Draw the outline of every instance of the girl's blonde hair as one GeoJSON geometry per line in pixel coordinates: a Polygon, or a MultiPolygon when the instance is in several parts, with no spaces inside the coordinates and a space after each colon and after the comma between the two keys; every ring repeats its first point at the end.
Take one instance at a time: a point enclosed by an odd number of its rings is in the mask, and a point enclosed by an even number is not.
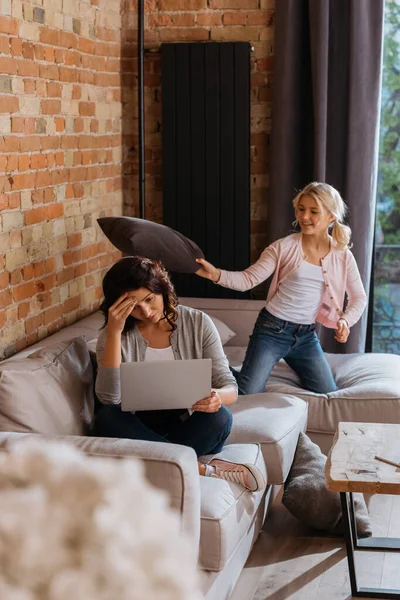
{"type": "Polygon", "coordinates": [[[310,196],[317,202],[320,207],[324,207],[334,218],[331,234],[339,249],[350,247],[351,229],[343,223],[344,218],[347,212],[347,207],[338,191],[333,187],[327,183],[311,182],[302,189],[296,196],[293,201],[293,206],[296,211],[300,201],[303,196],[310,196]]]}

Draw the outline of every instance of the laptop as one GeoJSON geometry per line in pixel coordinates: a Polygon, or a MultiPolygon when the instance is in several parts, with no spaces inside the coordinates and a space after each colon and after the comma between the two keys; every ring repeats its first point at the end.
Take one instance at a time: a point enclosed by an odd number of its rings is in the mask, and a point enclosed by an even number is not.
{"type": "Polygon", "coordinates": [[[128,411],[190,409],[196,402],[211,395],[212,359],[192,359],[190,360],[171,360],[144,362],[131,362],[121,363],[120,369],[121,385],[121,411],[128,411]]]}

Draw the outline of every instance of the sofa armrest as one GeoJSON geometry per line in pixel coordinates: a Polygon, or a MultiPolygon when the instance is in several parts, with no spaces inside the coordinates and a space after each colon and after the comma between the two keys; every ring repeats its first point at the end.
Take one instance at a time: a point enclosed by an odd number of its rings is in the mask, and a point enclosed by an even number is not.
{"type": "Polygon", "coordinates": [[[156,487],[165,491],[169,495],[171,507],[180,513],[181,517],[182,528],[193,540],[196,549],[198,548],[200,535],[200,486],[196,455],[192,448],[180,445],[136,440],[92,437],[84,436],[46,436],[39,434],[32,434],[9,432],[0,432],[0,450],[5,450],[9,444],[25,438],[39,438],[55,441],[62,441],[70,443],[88,455],[115,458],[135,457],[141,459],[144,465],[147,479],[156,487]]]}

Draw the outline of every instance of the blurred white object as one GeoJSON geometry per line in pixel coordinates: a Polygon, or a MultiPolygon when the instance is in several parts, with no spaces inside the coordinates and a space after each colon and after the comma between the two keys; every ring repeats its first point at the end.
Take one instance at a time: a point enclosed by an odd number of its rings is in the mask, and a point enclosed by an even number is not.
{"type": "Polygon", "coordinates": [[[200,600],[201,596],[197,589],[196,561],[190,546],[180,533],[179,519],[168,506],[166,495],[152,487],[144,477],[141,463],[135,459],[92,458],[64,443],[27,440],[12,445],[9,452],[0,454],[0,597],[9,600],[116,600],[200,600]]]}

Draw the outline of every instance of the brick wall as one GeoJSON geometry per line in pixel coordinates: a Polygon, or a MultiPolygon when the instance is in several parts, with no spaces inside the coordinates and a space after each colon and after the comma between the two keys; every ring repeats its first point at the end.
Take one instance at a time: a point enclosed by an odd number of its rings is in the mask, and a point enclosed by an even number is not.
{"type": "MultiPolygon", "coordinates": [[[[161,139],[161,80],[159,47],[162,41],[250,41],[254,49],[251,56],[251,227],[252,259],[256,259],[266,244],[265,227],[266,223],[269,180],[269,138],[270,134],[273,66],[274,0],[145,0],[145,63],[146,211],[146,218],[162,222],[161,139]]],[[[137,148],[137,91],[136,72],[137,6],[135,0],[125,0],[123,4],[122,27],[122,72],[123,98],[124,206],[125,214],[138,217],[137,148]]]]}
{"type": "MultiPolygon", "coordinates": [[[[138,215],[137,148],[137,70],[136,45],[137,31],[137,0],[0,0],[0,357],[17,351],[98,308],[101,295],[101,281],[104,271],[119,255],[103,237],[96,223],[97,216],[117,214],[138,215]]],[[[147,218],[162,222],[160,43],[166,41],[246,40],[255,47],[251,59],[251,218],[252,259],[256,258],[265,244],[268,190],[268,160],[273,62],[273,34],[274,0],[146,0],[145,44],[146,186],[147,218]]]]}
{"type": "Polygon", "coordinates": [[[122,214],[121,175],[121,124],[120,73],[121,17],[119,0],[0,0],[0,330],[0,356],[8,355],[93,311],[99,304],[102,273],[118,256],[99,231],[96,220],[99,215],[122,214]]]}

